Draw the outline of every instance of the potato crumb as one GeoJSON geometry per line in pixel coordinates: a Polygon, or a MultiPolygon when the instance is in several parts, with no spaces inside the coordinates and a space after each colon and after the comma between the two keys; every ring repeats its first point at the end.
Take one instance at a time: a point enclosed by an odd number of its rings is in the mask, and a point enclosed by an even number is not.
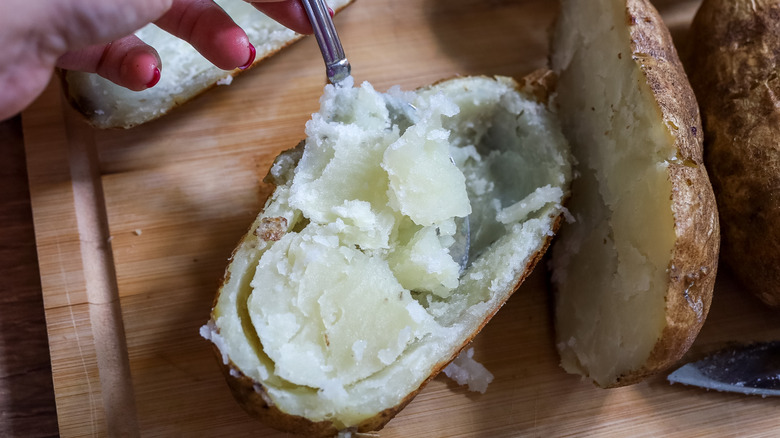
{"type": "Polygon", "coordinates": [[[233,76],[227,75],[229,76],[223,77],[225,78],[219,79],[216,83],[216,85],[229,85],[231,84],[233,80],[233,76]]]}
{"type": "Polygon", "coordinates": [[[473,359],[474,352],[474,348],[472,347],[460,353],[443,371],[445,375],[453,380],[460,385],[468,385],[469,391],[478,392],[483,394],[486,392],[488,384],[492,382],[495,377],[481,364],[473,359]]]}

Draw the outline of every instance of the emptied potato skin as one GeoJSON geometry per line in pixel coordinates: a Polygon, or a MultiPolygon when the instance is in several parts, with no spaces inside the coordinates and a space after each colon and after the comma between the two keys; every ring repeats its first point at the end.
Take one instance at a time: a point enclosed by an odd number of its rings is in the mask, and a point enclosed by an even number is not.
{"type": "Polygon", "coordinates": [[[780,2],[761,0],[704,0],[693,22],[689,36],[690,53],[687,65],[691,82],[701,107],[704,131],[705,160],[716,195],[723,233],[723,259],[747,288],[769,306],[780,307],[780,189],[780,82],[777,75],[780,52],[780,2]]]}

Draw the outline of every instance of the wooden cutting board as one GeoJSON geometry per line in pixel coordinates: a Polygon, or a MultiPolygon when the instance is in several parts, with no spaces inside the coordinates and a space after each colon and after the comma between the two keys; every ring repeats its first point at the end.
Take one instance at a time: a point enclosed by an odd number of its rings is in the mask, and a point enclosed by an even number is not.
{"type": "MultiPolygon", "coordinates": [[[[227,436],[286,437],[248,417],[232,399],[208,342],[199,337],[198,328],[207,321],[215,291],[232,249],[254,218],[270,189],[260,182],[277,152],[295,145],[303,136],[304,123],[316,109],[324,82],[324,69],[314,40],[308,37],[227,86],[213,90],[162,119],[128,131],[96,131],[86,126],[64,102],[56,82],[23,115],[31,192],[61,436],[227,436]]],[[[772,436],[780,427],[778,400],[714,393],[667,383],[662,375],[631,387],[603,391],[562,371],[557,365],[544,272],[541,266],[475,340],[476,357],[496,376],[485,395],[470,393],[440,375],[380,433],[382,437],[508,436],[772,436]]],[[[520,76],[546,64],[547,28],[553,18],[555,2],[547,0],[359,0],[335,19],[357,80],[368,80],[382,91],[397,83],[408,90],[452,75],[493,74],[520,76]]],[[[732,340],[780,339],[778,316],[741,292],[722,267],[710,317],[689,355],[695,356],[732,340]]],[[[675,35],[683,35],[698,0],[658,2],[675,35]]]]}

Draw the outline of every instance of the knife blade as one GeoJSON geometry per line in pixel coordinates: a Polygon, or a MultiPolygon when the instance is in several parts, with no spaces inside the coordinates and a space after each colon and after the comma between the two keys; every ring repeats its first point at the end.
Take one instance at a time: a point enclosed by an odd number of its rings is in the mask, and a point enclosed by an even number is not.
{"type": "Polygon", "coordinates": [[[680,383],[720,391],[765,396],[780,396],[780,341],[767,342],[728,347],[711,354],[700,360],[686,364],[673,372],[667,377],[671,383],[680,383]]]}

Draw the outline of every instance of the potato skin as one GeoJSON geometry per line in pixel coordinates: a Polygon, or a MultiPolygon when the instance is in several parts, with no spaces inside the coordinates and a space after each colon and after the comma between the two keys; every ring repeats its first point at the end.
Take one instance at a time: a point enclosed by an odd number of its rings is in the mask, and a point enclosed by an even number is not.
{"type": "Polygon", "coordinates": [[[638,382],[649,376],[666,369],[678,360],[690,347],[701,329],[710,307],[717,270],[720,239],[720,231],[716,203],[703,159],[701,122],[697,103],[669,32],[657,11],[648,0],[628,0],[626,10],[632,45],[632,56],[644,75],[655,97],[664,122],[673,134],[678,152],[677,160],[669,164],[668,172],[672,187],[671,197],[676,238],[671,261],[668,267],[669,279],[666,301],[666,325],[648,359],[642,367],[619,377],[613,387],[623,386],[638,382]]]}
{"type": "MultiPolygon", "coordinates": [[[[304,417],[287,413],[275,406],[267,396],[262,384],[245,375],[230,361],[223,363],[222,354],[217,347],[213,346],[216,358],[233,396],[244,411],[271,427],[298,435],[316,438],[324,438],[336,436],[340,429],[330,421],[314,422],[304,417]]],[[[543,257],[553,240],[553,235],[557,233],[563,221],[563,214],[559,214],[553,221],[551,228],[554,233],[546,236],[539,250],[528,261],[516,284],[507,289],[496,306],[487,311],[479,326],[474,329],[452,353],[450,357],[434,366],[433,371],[419,387],[405,396],[403,400],[395,406],[384,410],[348,429],[352,432],[363,433],[381,430],[393,418],[432,380],[453,360],[465,349],[532,272],[543,257]]],[[[516,81],[519,93],[540,103],[549,104],[557,78],[553,72],[541,68],[516,81]]],[[[215,308],[225,285],[231,276],[227,268],[211,309],[215,308]]],[[[232,259],[243,242],[254,234],[252,227],[242,239],[233,253],[232,259]]],[[[272,184],[275,180],[270,173],[263,181],[272,184]]],[[[295,147],[302,149],[305,142],[301,142],[295,147]]],[[[433,85],[448,81],[446,79],[437,82],[433,85]]],[[[216,317],[212,310],[212,321],[216,317]]]]}
{"type": "Polygon", "coordinates": [[[723,245],[724,260],[744,285],[766,304],[780,308],[780,182],[780,82],[777,75],[778,62],[780,55],[780,2],[761,0],[704,0],[694,19],[689,36],[691,46],[688,65],[691,82],[701,105],[705,145],[705,161],[711,176],[717,198],[724,238],[723,245]]]}

